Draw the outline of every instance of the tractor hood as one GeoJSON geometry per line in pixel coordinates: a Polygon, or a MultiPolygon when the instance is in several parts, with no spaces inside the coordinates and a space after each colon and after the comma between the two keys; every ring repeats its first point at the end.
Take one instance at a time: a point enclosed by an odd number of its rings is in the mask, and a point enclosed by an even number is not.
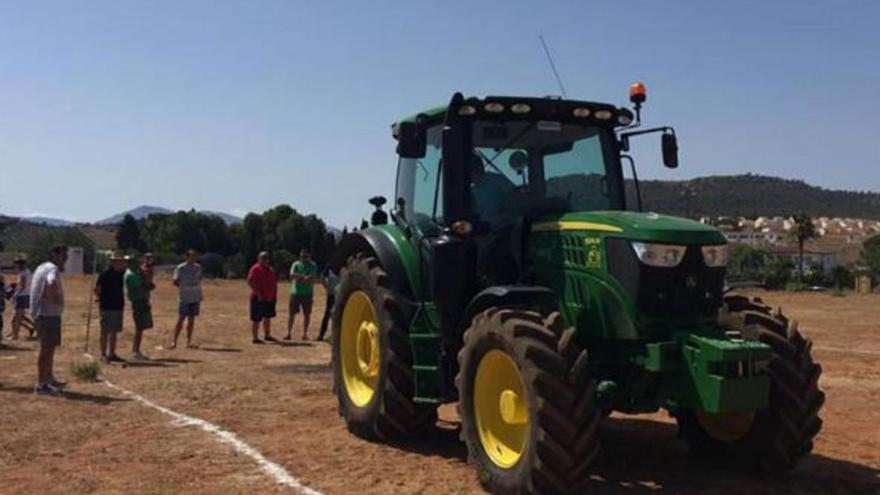
{"type": "Polygon", "coordinates": [[[532,232],[561,231],[579,231],[598,232],[610,237],[618,237],[638,241],[677,244],[724,244],[726,240],[719,230],[714,227],[684,218],[648,213],[625,211],[598,211],[594,212],[576,212],[547,218],[534,222],[532,228],[532,232]]]}

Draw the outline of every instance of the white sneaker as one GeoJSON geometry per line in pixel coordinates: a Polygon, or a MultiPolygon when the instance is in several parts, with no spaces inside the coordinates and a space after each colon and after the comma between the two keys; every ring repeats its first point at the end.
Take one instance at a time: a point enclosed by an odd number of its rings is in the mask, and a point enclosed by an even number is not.
{"type": "Polygon", "coordinates": [[[143,362],[148,361],[151,359],[149,357],[142,353],[138,352],[133,354],[130,360],[134,362],[143,362]]]}

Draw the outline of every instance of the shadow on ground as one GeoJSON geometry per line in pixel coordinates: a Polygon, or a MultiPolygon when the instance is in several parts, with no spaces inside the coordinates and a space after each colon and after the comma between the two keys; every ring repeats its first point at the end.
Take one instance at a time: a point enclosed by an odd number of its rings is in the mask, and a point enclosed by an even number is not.
{"type": "Polygon", "coordinates": [[[128,368],[171,368],[177,366],[170,364],[164,360],[155,359],[150,361],[129,361],[126,363],[128,368]]]}
{"type": "Polygon", "coordinates": [[[315,345],[309,342],[295,341],[276,341],[275,344],[284,347],[312,347],[315,345]]]}
{"type": "Polygon", "coordinates": [[[22,347],[14,346],[6,344],[0,344],[0,352],[17,352],[30,351],[34,351],[35,349],[28,347],[22,347]]]}
{"type": "Polygon", "coordinates": [[[201,347],[196,350],[199,350],[209,352],[216,352],[235,353],[239,353],[243,350],[239,348],[223,347],[201,347]]]}
{"type": "Polygon", "coordinates": [[[154,362],[179,364],[203,363],[201,360],[181,358],[171,358],[167,357],[165,358],[155,358],[151,360],[154,362]]]}
{"type": "Polygon", "coordinates": [[[329,364],[326,363],[322,364],[296,364],[276,366],[271,366],[267,367],[268,370],[275,373],[286,374],[328,374],[332,373],[332,369],[329,364]]]}
{"type": "MultiPolygon", "coordinates": [[[[776,475],[761,475],[749,470],[710,465],[691,456],[685,443],[677,438],[677,427],[673,424],[638,418],[607,418],[600,431],[603,452],[594,467],[591,482],[584,492],[592,494],[663,495],[690,493],[723,495],[800,494],[820,495],[841,494],[880,494],[880,471],[872,467],[819,455],[808,456],[792,471],[776,475]]],[[[440,426],[430,434],[415,441],[393,443],[392,447],[408,452],[465,461],[467,456],[466,448],[453,424],[441,422],[440,426]]]]}
{"type": "MultiPolygon", "coordinates": [[[[39,398],[44,398],[48,400],[66,400],[78,402],[90,402],[101,405],[108,405],[117,402],[128,402],[132,399],[85,393],[67,390],[62,395],[56,396],[33,396],[39,398]]],[[[0,384],[0,393],[5,392],[9,392],[21,394],[33,395],[33,387],[27,386],[22,386],[4,387],[0,384]]]]}

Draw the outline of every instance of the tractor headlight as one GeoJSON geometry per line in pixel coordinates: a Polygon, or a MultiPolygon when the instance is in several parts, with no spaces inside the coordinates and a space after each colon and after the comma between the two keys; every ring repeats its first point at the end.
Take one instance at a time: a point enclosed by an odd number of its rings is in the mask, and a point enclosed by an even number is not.
{"type": "Polygon", "coordinates": [[[723,267],[727,265],[728,257],[728,250],[727,245],[717,245],[713,246],[702,246],[702,254],[705,265],[709,267],[723,267]]]}
{"type": "Polygon", "coordinates": [[[686,246],[635,242],[631,242],[632,246],[636,254],[642,263],[655,267],[664,267],[671,268],[679,265],[683,259],[687,248],[686,246]]]}

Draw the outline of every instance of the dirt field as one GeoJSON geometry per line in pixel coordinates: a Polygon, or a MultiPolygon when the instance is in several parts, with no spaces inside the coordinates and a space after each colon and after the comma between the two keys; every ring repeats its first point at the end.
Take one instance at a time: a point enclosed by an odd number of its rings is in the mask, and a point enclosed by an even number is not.
{"type": "MultiPolygon", "coordinates": [[[[104,368],[105,379],[170,410],[207,420],[231,432],[306,485],[324,494],[449,494],[482,493],[471,468],[466,464],[464,447],[458,442],[454,415],[444,408],[436,435],[417,443],[393,446],[371,444],[349,435],[336,413],[329,366],[330,348],[324,343],[255,346],[250,343],[244,282],[209,282],[195,336],[200,350],[156,350],[168,337],[176,312],[175,293],[168,281],[161,281],[154,305],[157,328],[146,337],[145,350],[156,360],[148,365],[104,368]]],[[[58,376],[70,380],[66,399],[32,396],[35,374],[35,344],[17,341],[12,349],[0,349],[0,493],[158,493],[295,493],[293,489],[280,486],[252,460],[203,430],[185,425],[103,383],[82,383],[71,379],[69,365],[83,359],[88,279],[71,277],[65,282],[68,304],[64,321],[64,343],[57,362],[58,376]]],[[[768,293],[761,296],[800,320],[802,330],[815,341],[816,356],[825,369],[821,384],[827,395],[824,422],[814,453],[794,471],[780,478],[760,479],[749,473],[706,467],[687,455],[685,446],[675,438],[675,425],[664,415],[608,418],[603,429],[604,453],[596,471],[594,493],[778,494],[880,493],[880,296],[872,296],[768,293]]],[[[128,313],[120,349],[129,355],[131,327],[128,313]]],[[[281,337],[287,308],[282,313],[274,333],[281,337]]],[[[316,299],[316,319],[323,310],[323,297],[316,299]]],[[[92,349],[96,349],[96,321],[92,323],[92,349]]],[[[318,331],[313,321],[311,337],[318,331]]]]}

